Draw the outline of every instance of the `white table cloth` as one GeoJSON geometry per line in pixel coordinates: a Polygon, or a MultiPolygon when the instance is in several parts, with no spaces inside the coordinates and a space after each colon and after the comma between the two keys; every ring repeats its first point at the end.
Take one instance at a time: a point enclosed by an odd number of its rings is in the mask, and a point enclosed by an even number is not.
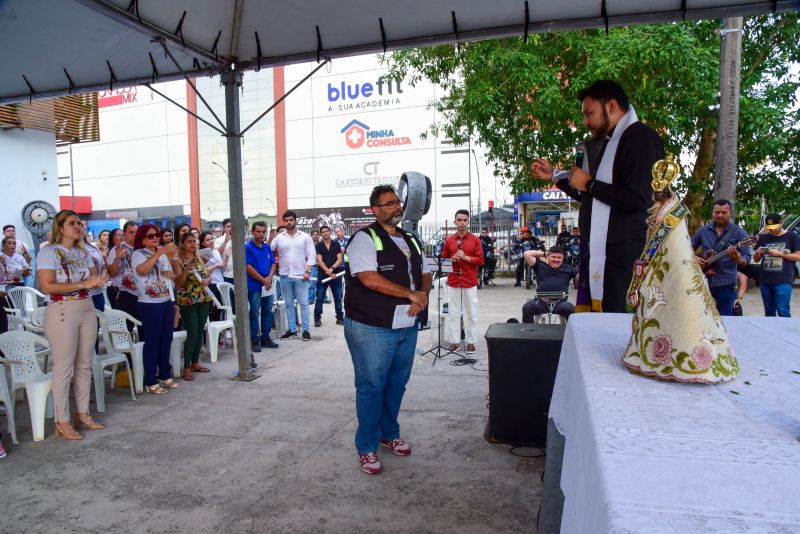
{"type": "Polygon", "coordinates": [[[568,322],[549,414],[565,439],[561,484],[565,499],[560,531],[572,534],[586,532],[642,533],[647,532],[800,532],[800,373],[800,337],[800,319],[745,317],[723,318],[742,371],[738,380],[718,385],[683,384],[659,381],[630,374],[619,361],[630,335],[630,314],[574,313],[568,322]]]}

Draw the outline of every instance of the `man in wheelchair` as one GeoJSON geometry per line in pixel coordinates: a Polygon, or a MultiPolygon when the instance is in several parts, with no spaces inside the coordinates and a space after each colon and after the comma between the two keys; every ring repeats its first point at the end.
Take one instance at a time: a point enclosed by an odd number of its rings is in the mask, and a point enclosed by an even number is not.
{"type": "Polygon", "coordinates": [[[577,277],[577,268],[564,263],[565,252],[561,247],[553,246],[546,253],[540,250],[530,250],[525,252],[523,256],[525,261],[536,272],[537,288],[537,293],[535,297],[524,304],[522,309],[523,323],[534,323],[534,316],[550,313],[555,313],[567,319],[575,310],[575,306],[567,301],[570,281],[577,277]],[[539,261],[543,256],[545,261],[539,261]]]}
{"type": "Polygon", "coordinates": [[[516,278],[515,287],[521,286],[521,282],[525,276],[525,255],[535,250],[540,251],[544,256],[545,247],[544,242],[537,237],[534,237],[531,232],[527,227],[521,227],[521,237],[514,242],[512,249],[515,254],[523,254],[519,259],[516,270],[516,278]]]}

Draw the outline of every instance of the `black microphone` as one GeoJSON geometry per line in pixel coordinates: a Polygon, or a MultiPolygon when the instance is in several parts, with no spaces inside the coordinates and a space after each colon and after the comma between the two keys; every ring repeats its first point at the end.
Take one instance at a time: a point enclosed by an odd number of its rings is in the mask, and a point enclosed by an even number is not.
{"type": "Polygon", "coordinates": [[[462,250],[462,241],[461,239],[457,239],[457,246],[458,250],[462,250]]]}
{"type": "Polygon", "coordinates": [[[586,143],[581,142],[576,145],[576,149],[575,166],[582,169],[583,165],[584,158],[586,151],[586,143]]]}

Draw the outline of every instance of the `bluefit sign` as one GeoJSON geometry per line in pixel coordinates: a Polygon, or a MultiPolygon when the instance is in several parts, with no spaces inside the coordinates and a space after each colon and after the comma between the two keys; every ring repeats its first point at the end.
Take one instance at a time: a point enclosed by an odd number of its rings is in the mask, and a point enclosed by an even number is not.
{"type": "Polygon", "coordinates": [[[327,83],[327,99],[329,103],[329,111],[347,111],[366,110],[400,104],[400,96],[403,92],[401,80],[390,80],[381,75],[375,82],[353,82],[327,83]]]}

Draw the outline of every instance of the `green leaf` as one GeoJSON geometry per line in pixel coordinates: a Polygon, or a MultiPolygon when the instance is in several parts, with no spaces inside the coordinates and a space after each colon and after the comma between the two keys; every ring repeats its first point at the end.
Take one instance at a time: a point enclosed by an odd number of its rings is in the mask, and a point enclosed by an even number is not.
{"type": "Polygon", "coordinates": [[[751,385],[751,382],[749,381],[744,381],[744,384],[749,385],[751,385]]]}
{"type": "MultiPolygon", "coordinates": [[[[675,154],[683,171],[675,186],[694,215],[689,231],[711,216],[717,115],[708,108],[715,105],[719,82],[719,20],[703,20],[669,24],[627,26],[609,29],[532,34],[526,44],[520,37],[462,43],[460,54],[454,44],[404,50],[380,56],[390,69],[390,76],[410,82],[425,80],[445,88],[436,94],[436,125],[420,125],[420,129],[439,133],[461,143],[476,139],[484,148],[488,160],[495,164],[497,175],[515,193],[550,187],[550,183],[532,178],[528,165],[535,156],[545,156],[562,168],[570,166],[576,142],[587,137],[576,93],[598,79],[615,78],[623,85],[640,118],[661,134],[665,149],[675,154]]],[[[762,198],[768,211],[800,212],[800,134],[800,108],[797,104],[800,81],[796,67],[800,59],[797,37],[800,33],[800,13],[793,11],[747,18],[742,36],[736,214],[752,232],[759,229],[762,198]]]]}
{"type": "Polygon", "coordinates": [[[740,395],[740,393],[738,391],[734,390],[730,390],[731,393],[736,395],[740,395]]]}
{"type": "Polygon", "coordinates": [[[659,371],[663,374],[667,374],[672,372],[674,368],[672,367],[674,366],[667,366],[662,369],[659,371]]]}

